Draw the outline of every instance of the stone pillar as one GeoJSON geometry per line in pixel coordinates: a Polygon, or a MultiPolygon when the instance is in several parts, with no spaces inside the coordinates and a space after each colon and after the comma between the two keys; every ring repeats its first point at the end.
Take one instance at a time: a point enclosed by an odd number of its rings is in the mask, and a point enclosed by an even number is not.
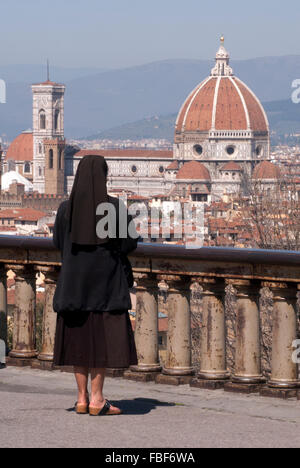
{"type": "Polygon", "coordinates": [[[213,278],[200,278],[197,280],[203,289],[202,298],[202,320],[200,352],[201,366],[200,371],[197,377],[204,380],[224,380],[228,379],[230,375],[226,366],[226,338],[225,309],[224,305],[225,299],[225,285],[223,280],[217,280],[213,278]]]}
{"type": "Polygon", "coordinates": [[[32,266],[28,265],[10,265],[6,268],[13,270],[16,275],[15,278],[15,299],[14,318],[13,341],[13,348],[9,355],[10,357],[17,358],[31,358],[36,357],[37,353],[35,345],[35,336],[36,324],[35,315],[36,293],[36,287],[35,272],[32,266]]]}
{"type": "Polygon", "coordinates": [[[7,272],[6,268],[2,265],[0,267],[0,340],[4,341],[7,346],[7,272]]]}
{"type": "Polygon", "coordinates": [[[261,345],[260,340],[261,334],[259,304],[260,283],[248,280],[227,280],[227,284],[232,284],[236,291],[237,304],[236,323],[235,367],[235,372],[232,381],[236,383],[252,384],[256,384],[265,382],[261,370],[261,345]]]}
{"type": "Polygon", "coordinates": [[[273,315],[272,354],[272,369],[271,378],[268,383],[269,387],[276,388],[296,388],[300,386],[298,374],[298,364],[293,362],[292,357],[294,352],[293,343],[297,338],[297,314],[296,310],[297,298],[297,286],[293,284],[281,283],[264,283],[264,287],[269,287],[273,293],[273,315]]]}
{"type": "Polygon", "coordinates": [[[146,273],[134,273],[134,278],[137,283],[136,290],[136,308],[135,331],[135,340],[138,358],[138,365],[130,368],[133,372],[158,372],[162,369],[159,362],[158,341],[158,288],[156,276],[146,273]]]}
{"type": "Polygon", "coordinates": [[[53,361],[54,344],[57,316],[53,309],[53,299],[56,287],[58,276],[58,271],[53,267],[37,267],[38,271],[44,274],[45,278],[45,298],[43,316],[42,346],[41,352],[38,356],[38,359],[42,361],[53,361]]]}
{"type": "Polygon", "coordinates": [[[192,374],[193,370],[191,364],[191,319],[189,299],[190,295],[190,284],[189,279],[178,276],[163,276],[162,279],[166,281],[169,287],[167,303],[168,313],[167,355],[165,366],[163,369],[163,374],[174,376],[188,376],[192,374]]]}

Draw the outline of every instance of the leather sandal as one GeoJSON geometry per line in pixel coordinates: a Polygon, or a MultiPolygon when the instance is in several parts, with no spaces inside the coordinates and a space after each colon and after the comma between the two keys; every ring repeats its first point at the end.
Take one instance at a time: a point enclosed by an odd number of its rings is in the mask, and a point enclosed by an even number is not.
{"type": "Polygon", "coordinates": [[[75,409],[76,413],[80,415],[84,414],[88,414],[89,412],[89,394],[87,394],[87,403],[85,404],[78,404],[76,401],[75,405],[75,409]]]}
{"type": "Polygon", "coordinates": [[[97,408],[89,407],[89,412],[90,416],[103,416],[108,415],[106,416],[120,415],[122,414],[122,410],[118,409],[118,412],[114,413],[109,413],[110,409],[111,409],[112,405],[108,400],[106,400],[104,406],[101,408],[97,408]]]}
{"type": "Polygon", "coordinates": [[[88,411],[89,406],[88,402],[87,404],[77,404],[77,401],[75,404],[75,409],[76,413],[80,415],[84,414],[88,414],[89,410],[88,411]]]}

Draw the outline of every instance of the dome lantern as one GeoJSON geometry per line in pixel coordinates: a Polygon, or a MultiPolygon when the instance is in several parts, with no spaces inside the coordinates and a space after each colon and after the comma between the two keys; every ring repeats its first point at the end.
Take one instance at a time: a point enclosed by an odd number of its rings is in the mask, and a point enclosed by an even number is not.
{"type": "Polygon", "coordinates": [[[218,51],[216,55],[216,64],[214,68],[213,68],[211,72],[211,76],[232,76],[234,75],[233,70],[229,65],[230,57],[229,53],[227,51],[224,46],[224,42],[225,42],[224,36],[222,36],[220,40],[221,44],[218,51]]]}

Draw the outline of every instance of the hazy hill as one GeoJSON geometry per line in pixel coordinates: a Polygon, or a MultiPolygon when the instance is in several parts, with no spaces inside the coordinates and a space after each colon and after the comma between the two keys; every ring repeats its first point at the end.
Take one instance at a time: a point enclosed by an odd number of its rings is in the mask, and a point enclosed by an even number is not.
{"type": "MultiPolygon", "coordinates": [[[[115,127],[109,130],[91,136],[87,138],[88,140],[101,139],[129,139],[136,140],[148,138],[155,138],[159,139],[164,138],[172,141],[174,136],[174,130],[177,114],[178,113],[165,116],[158,116],[147,118],[134,122],[115,127]]],[[[280,134],[292,132],[300,132],[300,105],[293,104],[291,100],[278,101],[266,102],[263,104],[268,116],[271,129],[280,134]]]]}
{"type": "MultiPolygon", "coordinates": [[[[168,60],[125,69],[102,72],[93,72],[87,75],[88,70],[60,70],[53,71],[53,79],[60,82],[65,82],[67,86],[65,105],[65,128],[67,137],[81,137],[97,134],[106,130],[132,122],[143,120],[148,116],[175,114],[191,90],[202,80],[208,76],[213,65],[213,61],[179,60],[168,60]]],[[[300,78],[300,56],[285,56],[283,57],[270,57],[241,61],[232,61],[232,66],[236,74],[249,85],[262,101],[274,101],[289,100],[292,91],[291,84],[294,79],[300,78]]],[[[11,138],[17,135],[22,130],[32,126],[31,119],[31,96],[30,83],[44,79],[39,70],[35,79],[27,79],[22,82],[12,76],[7,75],[7,105],[0,105],[0,135],[6,133],[11,138]]],[[[300,107],[295,106],[295,112],[300,111],[300,107]]],[[[0,66],[0,79],[2,72],[0,66]]],[[[20,78],[24,75],[19,73],[20,78]]]]}
{"type": "Polygon", "coordinates": [[[174,129],[177,113],[165,116],[158,116],[147,118],[134,122],[122,125],[100,133],[87,137],[87,140],[104,139],[112,139],[114,140],[119,139],[123,140],[128,139],[135,140],[156,138],[157,139],[164,139],[173,140],[174,129]]]}

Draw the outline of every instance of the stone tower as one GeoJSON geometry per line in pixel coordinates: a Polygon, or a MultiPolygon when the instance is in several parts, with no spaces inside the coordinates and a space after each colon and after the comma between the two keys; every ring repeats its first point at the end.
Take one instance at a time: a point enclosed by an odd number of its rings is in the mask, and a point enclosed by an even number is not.
{"type": "MultiPolygon", "coordinates": [[[[33,180],[34,190],[45,194],[46,160],[48,156],[45,150],[45,140],[57,140],[57,144],[60,148],[60,141],[64,142],[64,100],[65,86],[48,80],[46,82],[32,85],[33,99],[33,180]]],[[[55,145],[52,149],[55,154],[55,145]]]]}
{"type": "Polygon", "coordinates": [[[45,188],[44,193],[48,194],[59,195],[63,195],[65,192],[64,162],[65,140],[58,138],[53,139],[44,139],[45,165],[45,188]]]}

